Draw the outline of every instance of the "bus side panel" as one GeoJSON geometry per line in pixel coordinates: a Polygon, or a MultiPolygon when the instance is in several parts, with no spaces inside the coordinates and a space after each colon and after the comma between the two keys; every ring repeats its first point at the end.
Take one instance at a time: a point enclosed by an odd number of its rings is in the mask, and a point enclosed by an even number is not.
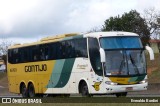
{"type": "MultiPolygon", "coordinates": [[[[71,59],[66,59],[56,60],[56,63],[55,64],[52,72],[51,75],[49,82],[46,87],[47,87],[47,89],[45,93],[68,93],[69,86],[71,82],[69,81],[71,76],[73,67],[75,60],[75,58],[69,58],[71,59]]],[[[72,82],[73,84],[73,81],[72,82]]]]}
{"type": "Polygon", "coordinates": [[[37,93],[43,94],[43,92],[44,94],[47,89],[47,85],[49,81],[49,79],[51,75],[49,74],[43,74],[45,75],[40,74],[39,76],[38,74],[37,85],[37,93]],[[48,80],[45,80],[46,79],[48,80]]]}
{"type": "Polygon", "coordinates": [[[52,72],[55,64],[55,60],[51,60],[49,61],[37,62],[33,64],[36,64],[41,65],[42,64],[46,64],[47,68],[46,66],[46,71],[38,71],[31,74],[34,74],[34,76],[30,75],[29,78],[26,78],[32,82],[33,80],[35,91],[35,93],[41,93],[42,94],[43,92],[44,94],[47,89],[47,84],[49,83],[51,75],[52,72]]]}
{"type": "Polygon", "coordinates": [[[8,72],[9,86],[10,92],[16,93],[20,93],[20,85],[23,81],[25,84],[27,88],[29,83],[29,82],[33,83],[35,91],[35,93],[44,93],[46,91],[47,87],[46,87],[48,83],[54,66],[55,62],[56,61],[51,60],[50,61],[34,62],[27,63],[15,64],[9,64],[8,62],[8,72]],[[43,69],[45,68],[41,66],[45,64],[46,66],[46,70],[43,69]],[[33,71],[33,67],[31,71],[30,65],[31,66],[34,66],[34,70],[33,71]],[[37,65],[37,69],[36,67],[37,65]]]}
{"type": "MultiPolygon", "coordinates": [[[[60,60],[57,61],[54,69],[52,73],[50,81],[47,87],[48,87],[45,93],[61,94],[74,93],[78,93],[78,86],[81,79],[86,79],[90,80],[89,75],[90,69],[91,71],[91,66],[89,62],[88,58],[75,58],[77,59],[60,60]],[[64,73],[63,71],[64,69],[64,73]]],[[[88,82],[89,81],[85,82],[88,83],[88,82]]]]}
{"type": "Polygon", "coordinates": [[[8,76],[9,85],[8,83],[9,87],[9,91],[11,92],[14,92],[15,94],[16,90],[16,77],[14,76],[8,76]]]}
{"type": "Polygon", "coordinates": [[[88,80],[91,80],[89,78],[89,74],[91,67],[90,63],[88,58],[77,58],[73,67],[73,71],[74,75],[71,76],[74,77],[76,82],[76,91],[73,93],[79,93],[79,84],[81,80],[86,81],[87,85],[88,84],[88,80]]]}

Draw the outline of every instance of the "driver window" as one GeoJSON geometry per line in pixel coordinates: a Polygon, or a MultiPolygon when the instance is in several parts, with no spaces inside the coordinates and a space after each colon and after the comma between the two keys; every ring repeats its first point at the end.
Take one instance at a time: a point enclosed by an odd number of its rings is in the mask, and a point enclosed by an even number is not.
{"type": "Polygon", "coordinates": [[[90,38],[88,39],[89,43],[89,51],[90,61],[93,69],[97,75],[103,75],[102,67],[101,64],[100,59],[99,44],[97,38],[90,38]]]}

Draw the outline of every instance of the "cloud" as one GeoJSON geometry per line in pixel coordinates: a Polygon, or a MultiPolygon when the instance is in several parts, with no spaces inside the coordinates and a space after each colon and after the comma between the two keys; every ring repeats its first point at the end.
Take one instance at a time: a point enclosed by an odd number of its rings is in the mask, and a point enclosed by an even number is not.
{"type": "Polygon", "coordinates": [[[48,34],[60,32],[61,31],[60,28],[62,28],[64,22],[67,21],[65,17],[68,12],[67,5],[69,5],[69,1],[68,3],[67,0],[63,0],[63,3],[58,2],[55,0],[26,0],[26,2],[24,3],[19,1],[23,1],[21,0],[14,0],[15,2],[15,4],[11,2],[12,5],[9,5],[10,1],[9,3],[10,0],[6,0],[8,1],[7,3],[5,2],[0,1],[1,2],[0,4],[2,5],[6,5],[6,7],[0,7],[2,11],[0,11],[0,15],[4,17],[1,17],[0,20],[0,27],[1,33],[0,31],[1,36],[14,37],[12,36],[19,37],[32,37],[38,35],[48,34]],[[7,8],[10,7],[9,9],[7,8]]]}
{"type": "Polygon", "coordinates": [[[115,0],[117,1],[109,0],[65,0],[61,1],[57,0],[0,0],[0,37],[13,38],[38,39],[38,38],[47,36],[65,33],[76,32],[85,32],[89,30],[94,27],[101,27],[106,19],[112,16],[115,16],[119,14],[122,14],[131,10],[131,9],[135,9],[139,11],[141,11],[151,6],[156,7],[159,9],[159,5],[160,5],[158,0],[151,0],[153,1],[147,0],[115,0]]]}
{"type": "Polygon", "coordinates": [[[103,0],[104,1],[100,0],[96,0],[98,1],[93,0],[89,2],[82,2],[80,6],[77,4],[76,4],[72,7],[72,11],[69,14],[69,19],[67,23],[65,25],[73,27],[75,30],[80,31],[85,31],[91,29],[91,28],[96,26],[98,25],[102,25],[104,21],[109,15],[108,13],[109,13],[110,8],[109,4],[108,4],[103,0]]]}

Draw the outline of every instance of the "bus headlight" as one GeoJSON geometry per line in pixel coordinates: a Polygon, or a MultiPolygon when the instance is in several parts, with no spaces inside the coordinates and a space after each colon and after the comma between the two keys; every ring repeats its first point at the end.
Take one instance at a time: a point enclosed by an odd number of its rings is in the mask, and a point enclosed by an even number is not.
{"type": "Polygon", "coordinates": [[[146,79],[143,80],[138,83],[143,84],[148,82],[148,80],[146,79]]]}
{"type": "Polygon", "coordinates": [[[113,82],[109,81],[104,82],[108,85],[116,85],[118,84],[113,82]]]}

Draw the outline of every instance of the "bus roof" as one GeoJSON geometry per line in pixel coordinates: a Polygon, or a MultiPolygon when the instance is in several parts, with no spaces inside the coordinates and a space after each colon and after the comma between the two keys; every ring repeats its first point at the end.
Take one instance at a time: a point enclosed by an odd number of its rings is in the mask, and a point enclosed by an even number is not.
{"type": "Polygon", "coordinates": [[[137,34],[129,32],[115,31],[117,32],[97,32],[82,34],[75,33],[65,34],[53,36],[48,37],[44,38],[43,38],[39,41],[31,43],[18,44],[12,45],[14,46],[9,47],[9,49],[16,48],[25,47],[35,45],[47,43],[51,42],[55,42],[64,40],[68,39],[66,38],[73,39],[79,37],[77,36],[86,38],[88,37],[92,37],[97,38],[104,37],[119,36],[138,36],[137,34]]]}
{"type": "Polygon", "coordinates": [[[79,34],[77,33],[71,33],[69,34],[65,34],[54,36],[43,38],[40,40],[41,42],[46,41],[50,41],[51,39],[51,41],[64,38],[73,36],[77,36],[79,34]]]}
{"type": "Polygon", "coordinates": [[[53,36],[43,38],[39,41],[31,43],[18,44],[14,44],[14,45],[9,47],[9,49],[16,48],[25,47],[35,45],[47,43],[51,42],[55,42],[63,40],[63,39],[75,36],[79,35],[81,34],[75,33],[70,33],[68,34],[64,34],[53,36]]]}
{"type": "Polygon", "coordinates": [[[96,32],[85,34],[84,33],[84,37],[87,37],[85,38],[89,37],[93,37],[97,38],[104,37],[119,36],[138,36],[140,35],[130,32],[125,32],[119,31],[115,31],[113,32],[96,32]]]}

